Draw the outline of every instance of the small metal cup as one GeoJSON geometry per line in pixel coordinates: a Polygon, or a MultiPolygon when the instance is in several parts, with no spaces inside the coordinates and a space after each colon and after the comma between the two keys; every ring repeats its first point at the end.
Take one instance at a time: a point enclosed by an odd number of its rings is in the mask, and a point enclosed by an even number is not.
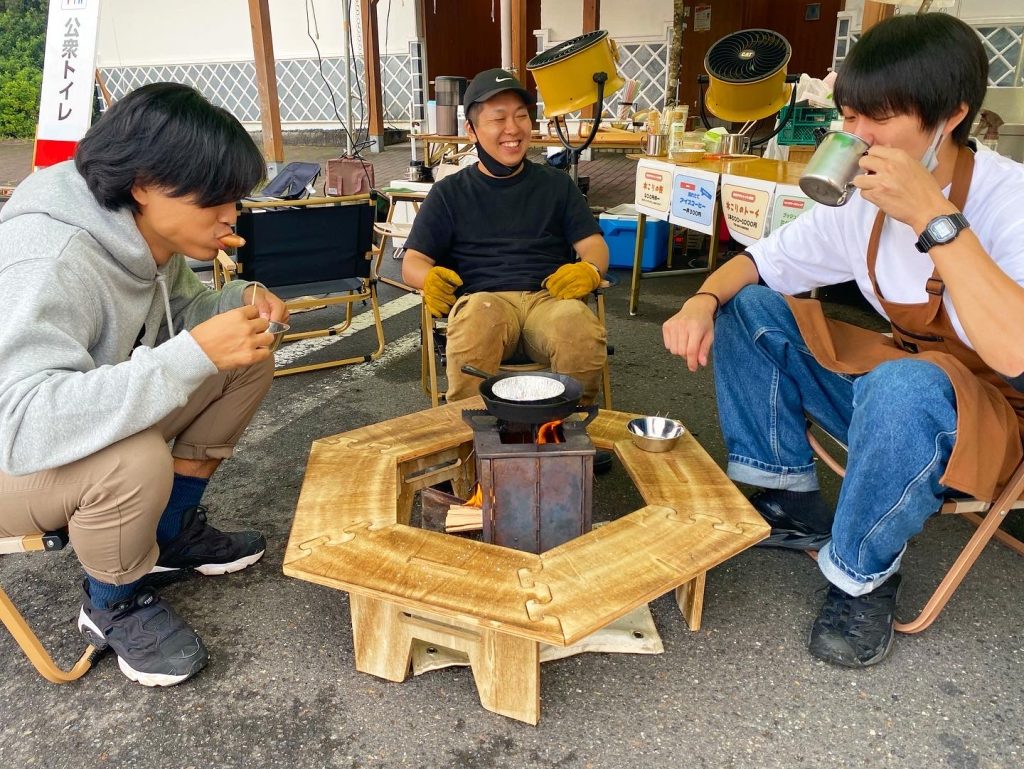
{"type": "Polygon", "coordinates": [[[867,152],[870,146],[866,141],[851,133],[840,131],[832,131],[826,135],[807,164],[804,172],[799,181],[800,189],[812,199],[822,204],[835,207],[844,205],[848,200],[850,191],[854,189],[852,182],[855,176],[862,173],[859,163],[860,158],[867,152]]]}
{"type": "Polygon", "coordinates": [[[668,134],[661,134],[649,133],[647,135],[645,152],[649,156],[660,157],[667,155],[668,143],[668,134]]]}
{"type": "Polygon", "coordinates": [[[275,336],[269,348],[271,352],[274,352],[281,344],[286,333],[290,328],[289,324],[276,321],[271,321],[267,331],[275,336]]]}
{"type": "Polygon", "coordinates": [[[750,148],[750,137],[744,134],[727,134],[722,137],[721,150],[721,154],[730,155],[742,155],[749,154],[750,148]]]}

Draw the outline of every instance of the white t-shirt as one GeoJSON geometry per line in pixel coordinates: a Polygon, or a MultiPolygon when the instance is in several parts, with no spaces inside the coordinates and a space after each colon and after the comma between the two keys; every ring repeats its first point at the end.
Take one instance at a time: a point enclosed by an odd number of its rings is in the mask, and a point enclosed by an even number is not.
{"type": "MultiPolygon", "coordinates": [[[[837,208],[820,205],[746,249],[753,256],[762,280],[771,288],[789,296],[854,279],[863,295],[882,316],[888,318],[876,296],[867,271],[866,253],[869,237],[878,209],[855,192],[846,205],[837,208]]],[[[1024,165],[981,147],[975,156],[975,166],[969,196],[963,212],[986,252],[1007,275],[1024,287],[1024,165]]],[[[876,267],[878,285],[885,299],[899,303],[924,303],[928,299],[925,286],[935,267],[930,257],[914,248],[917,238],[911,227],[887,217],[883,226],[876,267]]],[[[960,339],[970,347],[947,290],[942,300],[960,339]]]]}

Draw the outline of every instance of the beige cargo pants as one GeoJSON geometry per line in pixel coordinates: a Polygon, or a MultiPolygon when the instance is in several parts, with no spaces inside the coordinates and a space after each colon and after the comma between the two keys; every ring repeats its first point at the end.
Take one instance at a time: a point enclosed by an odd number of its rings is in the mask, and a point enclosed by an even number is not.
{"type": "Polygon", "coordinates": [[[273,358],[250,367],[209,377],[185,405],[164,418],[160,423],[66,466],[22,476],[0,474],[0,536],[14,536],[68,528],[70,540],[86,573],[103,582],[122,585],[146,575],[157,560],[156,528],[171,492],[174,459],[227,459],[272,384],[273,358]]]}

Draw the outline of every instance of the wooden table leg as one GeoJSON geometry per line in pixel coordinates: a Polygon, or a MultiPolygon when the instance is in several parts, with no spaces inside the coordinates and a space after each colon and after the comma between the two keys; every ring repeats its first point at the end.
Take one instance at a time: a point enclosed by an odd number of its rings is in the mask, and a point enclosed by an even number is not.
{"type": "Polygon", "coordinates": [[[536,725],[540,715],[540,663],[538,642],[495,631],[459,624],[451,619],[411,612],[390,602],[350,593],[356,670],[396,682],[404,681],[409,670],[413,639],[466,653],[469,659],[482,706],[495,713],[536,725]]]}
{"type": "Polygon", "coordinates": [[[629,315],[634,317],[637,313],[638,307],[641,271],[645,227],[647,218],[644,213],[638,212],[636,240],[633,265],[631,279],[629,299],[629,315]]]}
{"type": "Polygon", "coordinates": [[[704,593],[707,572],[703,572],[693,579],[677,588],[675,592],[676,601],[690,630],[694,632],[700,631],[704,593]]]}

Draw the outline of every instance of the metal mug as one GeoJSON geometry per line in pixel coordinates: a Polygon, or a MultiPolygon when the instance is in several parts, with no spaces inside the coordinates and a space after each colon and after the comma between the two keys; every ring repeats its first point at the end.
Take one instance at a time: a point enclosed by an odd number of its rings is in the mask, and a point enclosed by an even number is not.
{"type": "Polygon", "coordinates": [[[647,155],[658,157],[667,155],[668,145],[668,134],[654,133],[647,133],[646,146],[645,150],[647,155]]]}
{"type": "Polygon", "coordinates": [[[742,155],[749,154],[750,146],[750,136],[743,134],[727,134],[722,137],[720,153],[726,155],[742,155]]]}
{"type": "Polygon", "coordinates": [[[859,165],[859,160],[868,150],[870,146],[866,141],[851,133],[840,131],[832,131],[825,136],[808,162],[804,172],[799,181],[800,188],[808,197],[822,204],[835,207],[844,205],[849,198],[849,194],[854,188],[852,181],[862,171],[859,165]]]}

